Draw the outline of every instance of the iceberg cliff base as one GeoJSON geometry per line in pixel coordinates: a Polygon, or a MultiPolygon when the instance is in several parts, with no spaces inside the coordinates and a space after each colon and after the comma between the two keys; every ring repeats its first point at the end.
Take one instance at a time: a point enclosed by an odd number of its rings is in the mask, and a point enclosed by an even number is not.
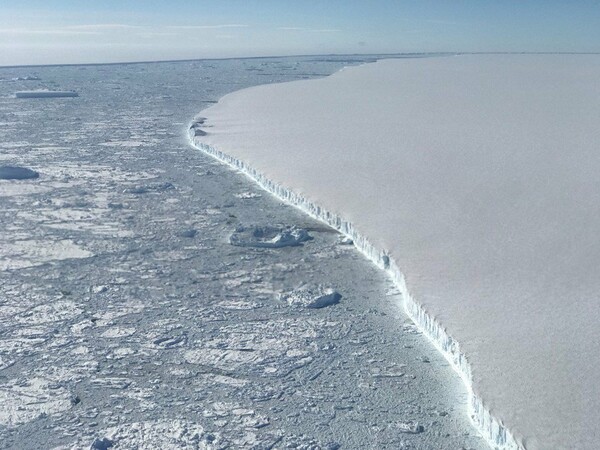
{"type": "Polygon", "coordinates": [[[461,352],[459,343],[451,337],[437,320],[429,315],[425,310],[413,297],[407,287],[404,276],[392,258],[382,249],[378,249],[349,222],[266,177],[261,173],[244,162],[200,141],[193,122],[189,128],[189,138],[192,146],[235,169],[240,171],[264,189],[283,201],[301,210],[316,219],[335,229],[352,240],[357,249],[376,265],[387,272],[403,296],[405,310],[422,332],[427,336],[460,376],[466,386],[469,397],[469,416],[480,434],[497,450],[526,450],[525,446],[516,439],[512,434],[486,407],[482,399],[474,392],[470,365],[465,355],[461,352]]]}

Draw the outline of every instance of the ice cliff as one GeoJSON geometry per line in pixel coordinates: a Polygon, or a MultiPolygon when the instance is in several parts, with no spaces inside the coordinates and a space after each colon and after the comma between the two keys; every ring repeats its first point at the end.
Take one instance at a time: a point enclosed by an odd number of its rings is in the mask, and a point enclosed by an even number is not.
{"type": "Polygon", "coordinates": [[[372,261],[390,274],[403,294],[407,311],[463,378],[471,396],[470,413],[476,427],[498,449],[595,448],[593,430],[599,419],[600,393],[596,380],[600,373],[600,353],[597,349],[600,251],[597,170],[600,166],[594,144],[600,136],[595,119],[600,113],[594,87],[600,68],[600,57],[578,55],[483,55],[448,58],[389,60],[345,70],[325,79],[253,88],[229,95],[203,113],[202,134],[192,124],[190,138],[198,148],[248,175],[263,188],[345,234],[372,261]]]}

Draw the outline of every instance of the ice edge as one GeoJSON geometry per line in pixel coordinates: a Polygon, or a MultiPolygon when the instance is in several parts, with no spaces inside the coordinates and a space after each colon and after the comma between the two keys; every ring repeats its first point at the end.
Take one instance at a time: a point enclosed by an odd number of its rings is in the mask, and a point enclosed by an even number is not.
{"type": "Polygon", "coordinates": [[[404,300],[404,307],[408,315],[422,332],[430,339],[437,350],[441,352],[461,378],[467,389],[469,397],[469,417],[480,435],[496,450],[526,450],[525,444],[518,442],[512,434],[485,406],[483,401],[473,390],[471,368],[466,356],[461,352],[459,343],[451,337],[437,320],[428,314],[422,306],[416,302],[407,287],[404,276],[394,261],[385,250],[379,250],[349,222],[317,205],[287,188],[269,179],[263,174],[242,161],[200,141],[195,135],[192,122],[188,128],[188,136],[192,146],[223,163],[243,173],[265,190],[285,202],[295,207],[352,239],[356,248],[377,266],[388,274],[401,293],[404,300]]]}

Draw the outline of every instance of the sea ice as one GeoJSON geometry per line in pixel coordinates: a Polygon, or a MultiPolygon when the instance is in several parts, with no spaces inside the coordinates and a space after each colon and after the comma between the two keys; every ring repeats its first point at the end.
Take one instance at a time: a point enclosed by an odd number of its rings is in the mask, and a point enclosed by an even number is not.
{"type": "MultiPolygon", "coordinates": [[[[86,94],[84,100],[30,101],[12,98],[15,83],[0,83],[0,164],[28,167],[41,171],[40,180],[0,180],[0,269],[0,306],[0,405],[6,425],[0,423],[0,447],[10,449],[89,449],[93,442],[96,447],[151,449],[208,448],[400,448],[403,441],[416,448],[488,448],[453,402],[465,400],[459,381],[421,335],[395,334],[399,297],[386,294],[389,280],[352,248],[336,245],[338,234],[270,196],[236,199],[235,193],[260,192],[239,174],[182,144],[181,129],[205,99],[216,98],[239,86],[294,78],[311,73],[325,74],[344,63],[304,60],[296,74],[283,75],[277,68],[295,64],[288,58],[282,59],[102,66],[42,67],[35,71],[52,86],[68,85],[86,94]],[[315,239],[305,246],[267,250],[230,246],[227,234],[241,224],[289,224],[307,230],[315,239]],[[343,288],[343,306],[319,310],[288,307],[273,294],[288,291],[305,282],[343,288]],[[123,190],[175,181],[177,188],[131,196],[123,190]],[[410,420],[426,424],[426,432],[415,435],[399,434],[396,422],[410,420]],[[268,77],[259,78],[242,69],[245,64],[264,67],[268,77]],[[392,361],[404,361],[404,378],[387,378],[400,370],[392,361]],[[182,238],[181,231],[198,230],[194,238],[182,238]],[[204,432],[197,442],[192,437],[199,428],[204,432]],[[432,364],[422,364],[420,356],[428,355],[432,364]],[[436,411],[441,408],[450,413],[443,419],[436,411]]],[[[29,74],[25,69],[0,69],[0,79],[29,74]]]]}
{"type": "Polygon", "coordinates": [[[46,379],[38,378],[33,378],[29,379],[20,379],[8,380],[0,385],[0,402],[3,406],[0,415],[0,425],[11,427],[34,420],[41,415],[50,415],[67,409],[72,406],[71,397],[68,391],[61,387],[55,386],[46,379]]]}
{"type": "Polygon", "coordinates": [[[152,192],[161,192],[169,190],[174,188],[173,184],[169,182],[157,182],[155,183],[150,183],[139,185],[129,188],[124,189],[124,193],[137,195],[152,192]]]}
{"type": "Polygon", "coordinates": [[[53,241],[47,240],[27,240],[11,239],[5,235],[0,234],[0,271],[29,267],[43,264],[50,261],[55,261],[80,258],[87,258],[93,256],[93,253],[83,248],[72,241],[67,239],[53,241]]]}
{"type": "Polygon", "coordinates": [[[290,246],[297,246],[312,238],[305,229],[294,227],[287,227],[283,228],[268,226],[239,226],[230,237],[230,244],[243,247],[274,248],[278,248],[290,246]]]}
{"type": "Polygon", "coordinates": [[[152,443],[153,448],[173,449],[206,450],[216,448],[217,435],[205,432],[202,426],[182,420],[167,420],[152,422],[141,422],[121,425],[107,429],[102,437],[94,438],[90,450],[100,450],[109,449],[114,450],[140,448],[147,448],[147,443],[152,443]]]}

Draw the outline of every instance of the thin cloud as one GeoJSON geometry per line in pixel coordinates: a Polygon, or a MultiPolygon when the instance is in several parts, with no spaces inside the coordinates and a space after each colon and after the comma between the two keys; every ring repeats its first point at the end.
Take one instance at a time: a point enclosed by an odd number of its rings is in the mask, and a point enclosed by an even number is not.
{"type": "Polygon", "coordinates": [[[246,28],[250,25],[242,24],[219,24],[215,25],[192,25],[170,26],[165,27],[169,29],[184,30],[192,30],[215,29],[239,28],[246,28]]]}
{"type": "Polygon", "coordinates": [[[145,27],[135,25],[123,24],[85,24],[83,25],[67,26],[62,29],[73,30],[80,31],[78,30],[87,31],[99,31],[134,30],[139,30],[145,27]]]}
{"type": "Polygon", "coordinates": [[[0,29],[0,34],[27,35],[98,35],[100,32],[95,31],[67,29],[63,28],[42,29],[20,28],[0,29]]]}
{"type": "Polygon", "coordinates": [[[458,23],[453,21],[440,20],[434,19],[430,19],[425,21],[428,23],[436,24],[453,25],[458,25],[458,23]]]}
{"type": "Polygon", "coordinates": [[[276,29],[286,31],[303,31],[307,32],[324,33],[341,32],[341,30],[339,29],[316,29],[301,27],[279,27],[276,29]]]}
{"type": "Polygon", "coordinates": [[[143,31],[145,32],[141,32],[134,34],[137,36],[145,38],[160,37],[170,37],[179,36],[179,34],[175,32],[149,31],[143,31]]]}

